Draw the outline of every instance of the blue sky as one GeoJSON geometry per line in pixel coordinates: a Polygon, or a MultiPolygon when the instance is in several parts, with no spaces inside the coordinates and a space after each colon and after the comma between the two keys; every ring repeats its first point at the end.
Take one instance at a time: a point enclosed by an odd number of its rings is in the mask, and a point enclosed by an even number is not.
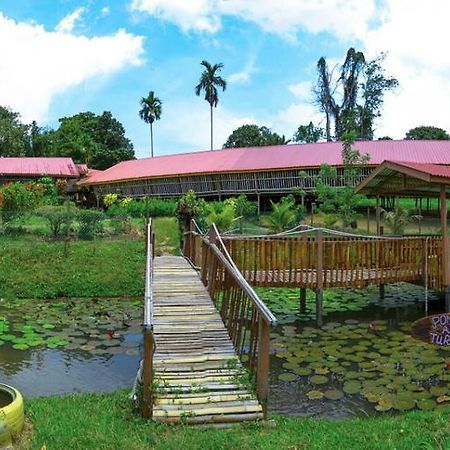
{"type": "Polygon", "coordinates": [[[25,121],[37,120],[41,125],[57,126],[57,118],[89,110],[99,113],[108,109],[123,123],[139,157],[149,155],[149,130],[138,117],[139,99],[153,89],[163,103],[163,114],[155,129],[155,154],[164,154],[208,149],[209,143],[209,112],[207,102],[193,94],[201,72],[200,60],[224,63],[223,77],[228,80],[228,88],[220,97],[219,105],[215,112],[215,147],[219,149],[232,130],[245,123],[255,123],[268,126],[290,138],[299,124],[323,120],[312,103],[311,88],[316,76],[315,63],[320,56],[326,56],[332,65],[341,62],[348,47],[353,46],[373,57],[381,51],[387,51],[386,68],[399,79],[400,87],[396,93],[388,95],[383,116],[377,125],[377,134],[401,138],[410,127],[430,123],[450,130],[446,104],[450,98],[450,82],[447,77],[450,59],[446,46],[450,38],[446,22],[450,14],[449,2],[442,0],[344,0],[202,0],[85,0],[3,0],[0,5],[0,103],[20,112],[25,121]]]}

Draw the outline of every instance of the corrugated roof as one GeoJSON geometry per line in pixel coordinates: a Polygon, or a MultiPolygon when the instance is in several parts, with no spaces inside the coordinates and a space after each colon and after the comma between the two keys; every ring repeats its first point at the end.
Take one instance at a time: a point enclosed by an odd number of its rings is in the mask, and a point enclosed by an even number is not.
{"type": "Polygon", "coordinates": [[[79,171],[71,158],[61,157],[0,157],[0,176],[4,175],[11,176],[45,176],[45,175],[57,177],[79,177],[79,171]]]}
{"type": "Polygon", "coordinates": [[[441,165],[420,163],[411,162],[395,161],[391,161],[391,162],[404,167],[416,170],[425,174],[443,178],[450,178],[450,167],[441,165]]]}
{"type": "MultiPolygon", "coordinates": [[[[299,144],[215,150],[162,156],[122,162],[90,178],[87,184],[98,184],[137,178],[166,177],[182,175],[222,172],[237,172],[318,167],[322,164],[337,166],[342,165],[342,142],[326,142],[324,143],[299,144]]],[[[425,141],[405,140],[401,141],[385,140],[381,141],[360,141],[355,143],[354,148],[358,149],[362,154],[366,153],[370,154],[370,165],[377,165],[386,160],[408,161],[421,163],[450,164],[450,141],[425,141]]]]}

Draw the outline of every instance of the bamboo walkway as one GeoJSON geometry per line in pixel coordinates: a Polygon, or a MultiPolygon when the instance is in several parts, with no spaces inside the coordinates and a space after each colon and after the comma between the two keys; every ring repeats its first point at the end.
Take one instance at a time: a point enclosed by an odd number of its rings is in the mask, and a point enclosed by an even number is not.
{"type": "Polygon", "coordinates": [[[153,290],[154,312],[154,332],[156,347],[153,361],[154,375],[154,397],[153,420],[169,423],[210,424],[225,426],[238,422],[259,420],[263,418],[262,408],[255,395],[243,382],[243,368],[235,353],[233,345],[220,316],[213,304],[209,295],[194,269],[181,257],[166,256],[154,258],[153,290]]]}

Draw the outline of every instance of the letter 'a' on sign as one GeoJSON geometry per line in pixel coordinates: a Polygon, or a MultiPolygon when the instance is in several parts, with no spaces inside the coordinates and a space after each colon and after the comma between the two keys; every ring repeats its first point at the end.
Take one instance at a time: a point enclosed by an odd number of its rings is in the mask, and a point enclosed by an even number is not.
{"type": "Polygon", "coordinates": [[[411,331],[413,336],[423,341],[433,345],[446,346],[450,346],[450,313],[443,313],[425,317],[413,322],[411,331]]]}

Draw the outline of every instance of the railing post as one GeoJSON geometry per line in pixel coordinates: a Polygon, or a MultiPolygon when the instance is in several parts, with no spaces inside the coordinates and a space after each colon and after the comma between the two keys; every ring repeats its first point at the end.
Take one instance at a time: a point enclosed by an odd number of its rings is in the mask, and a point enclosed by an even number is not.
{"type": "Polygon", "coordinates": [[[257,371],[256,377],[257,385],[257,395],[263,409],[264,420],[267,420],[268,387],[268,383],[270,350],[270,328],[268,323],[260,315],[259,320],[259,333],[257,371]]]}
{"type": "Polygon", "coordinates": [[[323,241],[322,230],[318,229],[316,237],[317,241],[317,254],[316,277],[316,318],[318,326],[322,326],[323,321],[322,318],[322,311],[323,289],[323,278],[324,274],[323,267],[323,241]]]}
{"type": "Polygon", "coordinates": [[[143,393],[143,418],[152,418],[153,410],[153,359],[155,346],[153,332],[150,327],[146,327],[144,331],[144,344],[143,367],[143,375],[142,379],[143,393]]]}

